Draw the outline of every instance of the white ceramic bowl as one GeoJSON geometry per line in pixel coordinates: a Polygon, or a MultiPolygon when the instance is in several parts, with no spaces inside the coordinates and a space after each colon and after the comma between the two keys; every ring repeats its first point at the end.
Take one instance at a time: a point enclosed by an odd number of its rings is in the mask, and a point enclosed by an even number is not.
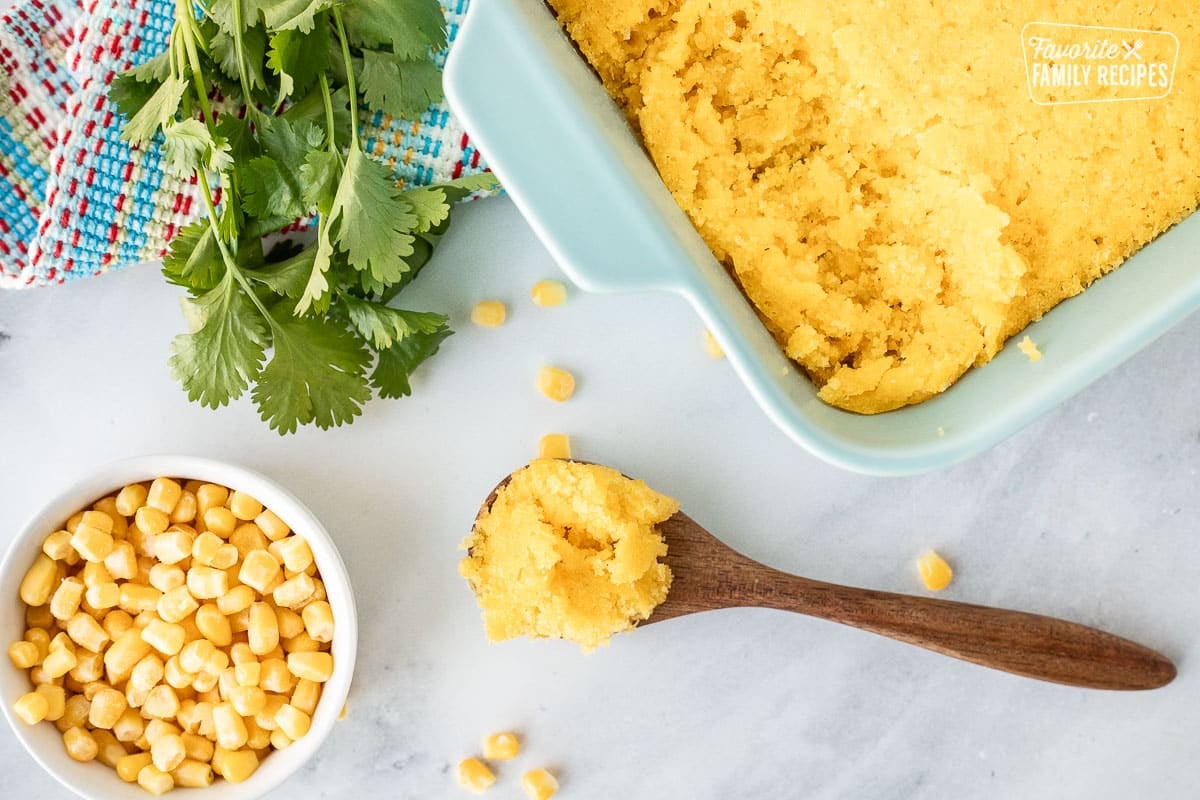
{"type": "MultiPolygon", "coordinates": [[[[24,635],[24,605],[16,594],[19,583],[38,553],[45,535],[61,528],[68,516],[129,483],[162,476],[203,480],[247,492],[273,511],[309,543],[333,610],[336,627],[332,650],[335,666],[333,677],[325,685],[308,734],[287,748],[268,755],[251,778],[237,785],[219,779],[208,789],[179,790],[190,796],[200,794],[212,800],[245,800],[261,796],[284,781],[315,753],[333,728],[347,697],[355,662],[357,642],[356,610],[347,571],[328,533],[308,508],[287,491],[263,475],[232,464],[181,455],[149,455],[116,462],[89,470],[48,503],[22,528],[8,549],[0,569],[0,638],[4,648],[24,635]]],[[[26,671],[15,669],[5,657],[0,668],[0,703],[13,732],[37,762],[66,787],[82,797],[98,800],[145,800],[149,795],[137,785],[122,782],[112,769],[98,763],[78,763],[67,757],[59,731],[48,721],[30,727],[14,717],[10,707],[30,687],[26,671]]]]}

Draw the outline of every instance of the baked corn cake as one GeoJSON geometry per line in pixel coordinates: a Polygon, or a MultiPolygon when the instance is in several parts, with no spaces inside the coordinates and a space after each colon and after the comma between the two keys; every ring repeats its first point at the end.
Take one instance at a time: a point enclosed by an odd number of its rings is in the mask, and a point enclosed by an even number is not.
{"type": "MultiPolygon", "coordinates": [[[[971,367],[989,361],[1014,334],[1115,267],[1156,236],[1194,211],[1200,201],[1200,17],[1194,0],[1097,4],[1071,0],[939,3],[916,0],[549,0],[564,27],[626,113],[674,197],[755,306],[789,357],[803,367],[830,405],[873,414],[925,400],[947,388],[971,367]],[[1039,103],[1029,81],[1022,28],[1038,20],[1171,32],[1179,46],[1166,97],[1121,102],[1039,103]]],[[[1136,34],[1112,40],[1115,66],[1144,59],[1136,34]]],[[[1059,80],[1052,58],[1032,77],[1059,80]]]]}

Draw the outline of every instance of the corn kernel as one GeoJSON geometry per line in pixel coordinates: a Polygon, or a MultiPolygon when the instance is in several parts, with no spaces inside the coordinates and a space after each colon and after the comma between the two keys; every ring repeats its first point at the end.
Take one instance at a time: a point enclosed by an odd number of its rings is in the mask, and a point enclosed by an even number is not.
{"type": "Polygon", "coordinates": [[[236,635],[241,634],[245,634],[249,626],[249,606],[239,611],[227,615],[229,619],[232,632],[236,635]]]}
{"type": "Polygon", "coordinates": [[[137,774],[137,784],[152,795],[159,796],[168,792],[174,788],[174,780],[170,774],[161,770],[152,763],[143,767],[137,774]]]}
{"type": "Polygon", "coordinates": [[[64,733],[72,727],[81,727],[87,724],[91,703],[83,694],[75,694],[65,699],[63,713],[55,722],[55,726],[59,731],[64,733]]]}
{"type": "Polygon", "coordinates": [[[207,531],[198,535],[193,543],[191,555],[195,564],[206,566],[212,566],[212,560],[217,551],[226,543],[223,539],[210,531],[207,531]]]}
{"type": "Polygon", "coordinates": [[[34,725],[46,719],[49,709],[49,703],[43,695],[36,692],[29,692],[19,698],[13,706],[13,711],[16,716],[28,725],[34,725]]]}
{"type": "Polygon", "coordinates": [[[185,632],[182,626],[158,619],[150,622],[141,632],[142,638],[156,650],[168,657],[179,653],[185,642],[185,632]]]}
{"type": "Polygon", "coordinates": [[[229,497],[229,509],[237,519],[245,521],[253,519],[263,512],[263,504],[244,492],[234,491],[229,497]]]}
{"type": "Polygon", "coordinates": [[[80,683],[89,684],[100,680],[104,675],[103,657],[102,653],[94,652],[81,648],[76,653],[77,664],[68,673],[69,678],[80,683]]]}
{"type": "Polygon", "coordinates": [[[216,598],[216,605],[221,612],[228,616],[248,609],[256,598],[254,589],[247,585],[238,585],[229,590],[226,594],[216,598]]]}
{"type": "Polygon", "coordinates": [[[567,293],[565,285],[561,282],[556,280],[543,280],[534,284],[531,290],[531,299],[537,306],[555,306],[562,305],[567,300],[567,293]]]}
{"type": "Polygon", "coordinates": [[[228,489],[222,486],[214,484],[204,484],[199,487],[195,491],[198,509],[201,514],[210,508],[223,506],[228,498],[229,494],[228,489]]]}
{"type": "Polygon", "coordinates": [[[166,530],[171,523],[171,519],[166,512],[152,506],[142,506],[133,517],[133,525],[143,534],[147,536],[156,536],[166,530]]]}
{"type": "Polygon", "coordinates": [[[75,652],[63,648],[52,650],[43,661],[41,667],[46,676],[51,679],[59,678],[66,674],[77,665],[78,661],[75,652]]]}
{"type": "Polygon", "coordinates": [[[297,682],[290,698],[289,704],[311,716],[315,711],[323,688],[320,683],[305,679],[297,680],[297,682]]]}
{"type": "Polygon", "coordinates": [[[288,655],[287,664],[289,671],[298,678],[322,683],[330,679],[333,672],[333,658],[330,653],[320,652],[299,652],[288,655]]]}
{"type": "Polygon", "coordinates": [[[198,609],[200,605],[197,600],[193,598],[186,585],[180,585],[164,593],[159,599],[156,607],[156,611],[160,619],[168,623],[179,623],[198,609]]]}
{"type": "Polygon", "coordinates": [[[546,769],[540,768],[525,772],[522,776],[521,783],[523,789],[530,800],[547,800],[555,794],[559,787],[557,779],[546,769]]]}
{"type": "MultiPolygon", "coordinates": [[[[237,527],[229,538],[229,544],[234,546],[238,554],[238,558],[243,559],[248,555],[253,552],[267,549],[270,543],[267,538],[254,522],[245,522],[237,527]]],[[[278,561],[282,559],[272,545],[271,551],[278,561]]]]}
{"type": "Polygon", "coordinates": [[[279,729],[284,731],[287,736],[294,741],[299,739],[307,733],[311,725],[311,716],[290,704],[283,704],[276,713],[275,720],[279,729]]]}
{"type": "Polygon", "coordinates": [[[200,633],[218,647],[228,647],[232,642],[232,633],[229,621],[221,612],[215,603],[207,603],[197,608],[195,616],[195,622],[200,633]]]}
{"type": "Polygon", "coordinates": [[[131,484],[122,488],[116,497],[115,506],[117,512],[126,517],[133,516],[140,507],[146,504],[148,493],[147,487],[142,484],[131,484]]]}
{"type": "Polygon", "coordinates": [[[53,617],[62,622],[69,620],[78,610],[83,597],[84,585],[78,578],[70,577],[63,580],[55,591],[50,600],[50,610],[53,617]]]}
{"type": "Polygon", "coordinates": [[[248,641],[251,650],[257,655],[265,655],[278,646],[278,626],[277,617],[273,608],[265,602],[256,602],[250,608],[249,625],[247,629],[248,641]]]}
{"type": "Polygon", "coordinates": [[[213,784],[214,776],[211,765],[201,760],[187,758],[178,765],[171,773],[175,786],[194,788],[203,788],[213,784]]]}
{"type": "Polygon", "coordinates": [[[261,664],[257,661],[249,661],[234,665],[234,677],[236,682],[239,686],[250,687],[257,687],[261,676],[261,664]]]}
{"type": "Polygon", "coordinates": [[[117,722],[127,709],[127,700],[121,692],[111,688],[105,688],[97,692],[92,699],[88,717],[89,723],[93,728],[111,729],[117,722]]]}
{"type": "Polygon", "coordinates": [[[45,628],[33,626],[27,629],[24,635],[24,641],[34,644],[37,648],[38,656],[37,661],[40,662],[48,654],[51,637],[45,628]]]}
{"type": "MultiPolygon", "coordinates": [[[[237,750],[224,753],[221,759],[220,774],[228,781],[232,783],[239,783],[249,778],[256,770],[259,764],[258,755],[252,750],[237,750]]],[[[214,766],[216,759],[214,755],[214,766]]]]}
{"type": "Polygon", "coordinates": [[[568,434],[552,433],[540,437],[538,448],[538,458],[562,459],[567,460],[571,459],[571,453],[570,440],[568,434]]]}
{"type": "Polygon", "coordinates": [[[17,641],[9,645],[8,652],[9,659],[17,669],[28,669],[41,663],[41,658],[38,647],[35,643],[27,641],[17,641]]]}
{"type": "MultiPolygon", "coordinates": [[[[27,626],[34,628],[50,628],[54,623],[54,619],[47,604],[40,606],[30,606],[26,608],[25,619],[27,626]]],[[[56,568],[55,573],[52,577],[52,581],[57,581],[56,568]]]]}
{"type": "Polygon", "coordinates": [[[285,568],[293,572],[304,572],[313,562],[313,555],[309,545],[304,538],[293,535],[279,541],[279,551],[285,568]]]}
{"type": "Polygon", "coordinates": [[[707,355],[714,360],[725,358],[725,353],[709,329],[703,330],[704,348],[707,355]]]}
{"type": "Polygon", "coordinates": [[[315,593],[316,587],[314,580],[304,573],[300,573],[285,581],[275,589],[272,596],[274,601],[277,606],[294,609],[300,607],[315,593]]]}
{"type": "Polygon", "coordinates": [[[118,761],[127,755],[125,748],[108,730],[101,729],[92,731],[93,738],[97,741],[98,751],[96,760],[108,767],[115,768],[118,761]]]}
{"type": "Polygon", "coordinates": [[[940,555],[933,551],[929,551],[918,560],[917,565],[921,579],[927,589],[933,591],[939,591],[947,587],[952,580],[953,572],[950,566],[940,555]]]}
{"type": "Polygon", "coordinates": [[[262,712],[266,702],[266,693],[260,688],[234,685],[228,693],[228,700],[238,714],[244,717],[252,717],[262,712]]]}
{"type": "Polygon", "coordinates": [[[203,511],[203,521],[208,531],[212,532],[223,539],[228,539],[237,526],[237,519],[229,509],[222,506],[215,506],[203,511]]]}
{"type": "Polygon", "coordinates": [[[46,699],[48,709],[44,719],[54,722],[62,718],[65,713],[66,701],[66,693],[62,686],[51,684],[39,684],[34,691],[46,699]]]}
{"type": "Polygon", "coordinates": [[[137,574],[137,556],[134,546],[130,542],[122,540],[114,542],[113,550],[103,563],[113,579],[128,580],[135,578],[137,574]]]}
{"type": "Polygon", "coordinates": [[[513,732],[501,732],[485,737],[482,744],[483,757],[489,760],[511,760],[519,754],[520,746],[518,737],[513,732]]]}
{"type": "Polygon", "coordinates": [[[200,599],[212,599],[220,597],[228,590],[228,576],[224,571],[210,567],[194,566],[187,571],[187,587],[194,597],[200,599]]]}
{"type": "Polygon", "coordinates": [[[253,521],[270,541],[277,541],[286,537],[290,532],[290,527],[279,518],[275,513],[268,509],[264,509],[253,521]]]}
{"type": "Polygon", "coordinates": [[[539,371],[537,377],[537,388],[546,397],[556,402],[564,402],[572,396],[575,390],[575,379],[571,373],[561,368],[543,366],[539,371]]]}
{"type": "Polygon", "coordinates": [[[495,328],[503,325],[506,319],[506,307],[502,302],[494,300],[482,300],[475,304],[471,312],[471,321],[476,325],[495,328]]]}
{"type": "Polygon", "coordinates": [[[128,707],[117,720],[112,727],[112,731],[117,740],[126,743],[135,741],[144,735],[145,721],[136,708],[128,707]]]}
{"type": "Polygon", "coordinates": [[[475,758],[468,758],[459,762],[456,771],[456,778],[459,786],[472,792],[481,793],[489,788],[494,784],[496,779],[494,773],[482,762],[475,758]]]}
{"type": "Polygon", "coordinates": [[[83,762],[94,760],[98,754],[99,747],[91,733],[80,727],[76,726],[68,729],[63,734],[64,745],[69,757],[76,761],[83,762]]]}
{"type": "Polygon", "coordinates": [[[180,734],[168,734],[160,737],[151,743],[151,752],[154,766],[164,772],[169,772],[180,764],[186,757],[186,750],[180,734]]]}
{"type": "Polygon", "coordinates": [[[90,525],[81,522],[70,539],[71,545],[79,554],[82,558],[88,561],[103,561],[113,550],[115,541],[112,535],[90,525]]]}
{"type": "Polygon", "coordinates": [[[178,524],[191,523],[196,519],[197,509],[197,502],[195,494],[191,491],[183,490],[175,506],[169,514],[170,522],[178,524]]]}
{"type": "Polygon", "coordinates": [[[277,750],[285,749],[293,743],[291,739],[280,729],[271,730],[269,742],[272,747],[277,750]]]}
{"type": "Polygon", "coordinates": [[[213,708],[213,719],[217,744],[221,747],[231,751],[237,750],[245,745],[248,737],[248,732],[244,721],[228,701],[216,704],[213,708]]]}
{"type": "Polygon", "coordinates": [[[139,772],[145,767],[152,764],[152,758],[150,753],[145,752],[128,755],[118,760],[116,767],[117,774],[124,781],[131,783],[136,782],[139,772]]]}
{"type": "Polygon", "coordinates": [[[60,561],[66,559],[73,549],[70,543],[72,535],[69,531],[61,530],[51,534],[44,540],[42,548],[43,553],[52,559],[60,561]]]}
{"type": "Polygon", "coordinates": [[[259,592],[265,594],[270,586],[281,574],[280,564],[270,553],[263,550],[256,550],[245,555],[238,576],[239,581],[259,592]]]}
{"type": "Polygon", "coordinates": [[[118,584],[114,582],[109,582],[90,587],[86,590],[84,598],[87,604],[93,608],[103,610],[115,607],[119,602],[120,593],[118,584]]]}
{"type": "Polygon", "coordinates": [[[180,708],[180,702],[175,690],[170,685],[160,684],[150,690],[141,708],[143,716],[164,720],[174,719],[180,708]]]}
{"type": "Polygon", "coordinates": [[[120,583],[119,607],[131,614],[137,614],[155,609],[163,593],[154,587],[132,582],[120,583]]]}
{"type": "Polygon", "coordinates": [[[151,719],[147,721],[144,737],[149,745],[164,736],[177,734],[181,734],[182,730],[177,726],[169,721],[158,719],[151,719]]]}
{"type": "Polygon", "coordinates": [[[153,545],[155,555],[162,563],[170,565],[176,564],[191,556],[194,535],[179,526],[173,526],[166,531],[155,536],[153,545]]]}
{"type": "Polygon", "coordinates": [[[97,654],[101,652],[111,639],[99,623],[91,616],[83,612],[78,612],[67,623],[66,629],[69,636],[75,643],[97,654]]]}
{"type": "Polygon", "coordinates": [[[214,750],[214,743],[204,736],[197,733],[186,732],[180,735],[184,743],[187,758],[202,762],[207,762],[211,761],[214,750]]]}
{"type": "Polygon", "coordinates": [[[290,692],[294,685],[294,677],[283,659],[272,658],[261,661],[259,686],[270,693],[286,694],[290,692]]]}
{"type": "Polygon", "coordinates": [[[145,504],[161,511],[166,514],[171,514],[182,494],[182,487],[172,479],[159,477],[155,479],[150,486],[145,504]]]}

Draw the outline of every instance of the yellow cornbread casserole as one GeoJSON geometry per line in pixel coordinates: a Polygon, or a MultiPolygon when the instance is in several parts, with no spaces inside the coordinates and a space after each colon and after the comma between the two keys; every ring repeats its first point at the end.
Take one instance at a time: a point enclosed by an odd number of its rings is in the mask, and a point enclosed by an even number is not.
{"type": "Polygon", "coordinates": [[[1119,5],[1060,0],[931,3],[928,0],[548,0],[568,33],[625,112],[669,189],[787,353],[818,385],[821,399],[839,408],[870,414],[918,403],[950,387],[969,368],[994,358],[1009,337],[1083,289],[1192,212],[1200,202],[1200,14],[1194,0],[1119,5]],[[1112,49],[1114,72],[1050,73],[1026,68],[1027,23],[1048,21],[1111,27],[1093,37],[1112,49]],[[1054,103],[1065,92],[1038,87],[1032,81],[1114,76],[1121,65],[1148,59],[1160,40],[1175,58],[1147,71],[1165,97],[1073,104],[1054,103]]]}
{"type": "Polygon", "coordinates": [[[588,651],[647,618],[666,597],[671,581],[671,570],[660,560],[668,549],[656,525],[676,513],[679,503],[610,468],[556,459],[536,459],[513,475],[477,519],[473,530],[463,544],[469,553],[460,561],[460,571],[475,592],[490,640],[499,641],[517,637],[569,639],[588,651]]]}

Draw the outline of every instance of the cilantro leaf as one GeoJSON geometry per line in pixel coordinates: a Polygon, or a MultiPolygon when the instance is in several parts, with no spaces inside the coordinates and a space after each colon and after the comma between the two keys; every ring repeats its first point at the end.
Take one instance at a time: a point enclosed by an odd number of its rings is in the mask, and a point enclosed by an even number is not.
{"type": "Polygon", "coordinates": [[[219,283],[199,297],[185,301],[185,313],[191,316],[195,327],[192,333],[177,335],[172,344],[172,353],[169,363],[174,377],[181,382],[190,399],[210,408],[218,408],[239,397],[256,377],[265,355],[265,333],[263,319],[250,300],[234,281],[232,272],[227,270],[219,283]]]}
{"type": "Polygon", "coordinates": [[[337,155],[327,150],[315,150],[308,153],[303,164],[300,168],[300,177],[304,201],[311,207],[316,207],[321,214],[328,214],[331,210],[339,179],[340,159],[337,155]]]}
{"type": "Polygon", "coordinates": [[[357,298],[344,293],[339,300],[344,306],[348,317],[355,330],[378,350],[383,350],[413,334],[433,334],[445,327],[448,321],[445,315],[431,312],[418,312],[393,308],[383,304],[357,298]]]}
{"type": "Polygon", "coordinates": [[[324,132],[312,122],[302,120],[298,121],[276,116],[260,126],[258,133],[260,143],[267,154],[279,161],[290,166],[298,167],[308,153],[324,145],[324,132]]]}
{"type": "Polygon", "coordinates": [[[295,219],[305,215],[307,207],[302,197],[302,189],[298,174],[269,156],[260,156],[249,161],[239,171],[242,190],[241,200],[245,212],[258,217],[273,216],[295,219]]]}
{"type": "Polygon", "coordinates": [[[431,333],[415,333],[397,342],[390,347],[380,351],[375,368],[371,375],[371,385],[378,389],[382,398],[400,398],[411,394],[410,377],[418,366],[438,351],[440,344],[453,333],[447,326],[431,333]]]}
{"type": "Polygon", "coordinates": [[[238,56],[235,36],[220,30],[212,37],[210,51],[211,55],[224,75],[233,82],[240,79],[239,65],[245,65],[250,91],[265,88],[266,83],[262,69],[267,45],[266,34],[262,27],[256,25],[245,29],[241,35],[242,57],[238,56]]]}
{"type": "Polygon", "coordinates": [[[205,125],[197,119],[192,118],[164,127],[164,158],[172,169],[181,174],[189,175],[197,169],[206,169],[210,171],[222,171],[231,164],[228,142],[220,137],[214,138],[205,125]]]}
{"type": "Polygon", "coordinates": [[[207,9],[208,16],[216,23],[220,30],[231,37],[237,34],[242,34],[257,23],[261,4],[271,0],[211,0],[207,9]],[[235,16],[235,3],[240,4],[240,27],[235,16]]]}
{"type": "Polygon", "coordinates": [[[278,105],[285,98],[295,95],[305,95],[316,85],[319,75],[330,68],[333,43],[330,25],[323,18],[308,34],[295,29],[281,30],[272,35],[266,58],[267,65],[279,78],[280,83],[278,105]]]}
{"type": "Polygon", "coordinates": [[[360,79],[366,105],[390,115],[415,120],[432,104],[440,101],[443,97],[441,70],[429,59],[408,60],[394,54],[364,49],[360,79]]]}
{"type": "Polygon", "coordinates": [[[117,75],[109,85],[108,94],[110,101],[114,104],[121,115],[127,119],[134,118],[155,94],[159,87],[158,83],[140,81],[127,72],[117,75]]]}
{"type": "Polygon", "coordinates": [[[402,257],[412,253],[413,237],[410,232],[417,223],[417,218],[394,184],[392,174],[386,166],[368,157],[357,147],[351,147],[328,218],[339,249],[347,254],[351,265],[361,271],[369,271],[376,280],[389,283],[399,279],[408,268],[402,257]]]}
{"type": "Polygon", "coordinates": [[[410,59],[427,57],[429,50],[442,50],[447,43],[444,13],[437,0],[346,0],[344,15],[348,38],[356,46],[368,48],[390,45],[396,55],[410,59]]]}
{"type": "Polygon", "coordinates": [[[418,221],[412,229],[416,232],[425,232],[443,222],[449,217],[450,207],[446,201],[446,195],[445,190],[437,186],[429,186],[404,191],[404,198],[410,205],[418,221]]]}
{"type": "Polygon", "coordinates": [[[316,15],[334,6],[333,0],[275,0],[263,5],[263,13],[267,26],[273,29],[283,31],[295,29],[305,33],[312,31],[317,24],[316,15]]]}
{"type": "Polygon", "coordinates": [[[294,432],[299,425],[313,423],[323,429],[350,422],[361,413],[361,406],[371,398],[371,391],[364,373],[370,358],[358,337],[338,324],[306,317],[295,317],[286,312],[275,314],[272,324],[274,350],[273,357],[260,374],[252,395],[262,417],[272,429],[284,434],[294,432]]]}
{"type": "Polygon", "coordinates": [[[174,118],[179,109],[187,83],[184,79],[172,76],[165,80],[133,115],[127,119],[121,134],[122,139],[134,144],[143,144],[150,141],[161,127],[174,118]]]}
{"type": "Polygon", "coordinates": [[[487,195],[496,193],[502,190],[501,184],[493,173],[488,171],[455,179],[439,184],[435,187],[444,191],[448,203],[456,203],[477,192],[487,195]]]}
{"type": "Polygon", "coordinates": [[[326,275],[332,266],[335,255],[334,249],[329,233],[329,225],[325,220],[320,226],[317,243],[313,250],[313,255],[307,281],[297,300],[294,310],[295,315],[303,315],[312,307],[324,314],[330,306],[332,293],[326,275]]]}
{"type": "Polygon", "coordinates": [[[208,290],[216,286],[225,267],[214,237],[212,228],[206,218],[191,223],[180,230],[171,241],[168,254],[163,258],[163,274],[170,283],[194,290],[208,290]]]}
{"type": "Polygon", "coordinates": [[[315,246],[310,246],[287,258],[246,272],[247,277],[265,285],[275,293],[287,297],[297,297],[302,290],[311,272],[316,250],[315,246]]]}

